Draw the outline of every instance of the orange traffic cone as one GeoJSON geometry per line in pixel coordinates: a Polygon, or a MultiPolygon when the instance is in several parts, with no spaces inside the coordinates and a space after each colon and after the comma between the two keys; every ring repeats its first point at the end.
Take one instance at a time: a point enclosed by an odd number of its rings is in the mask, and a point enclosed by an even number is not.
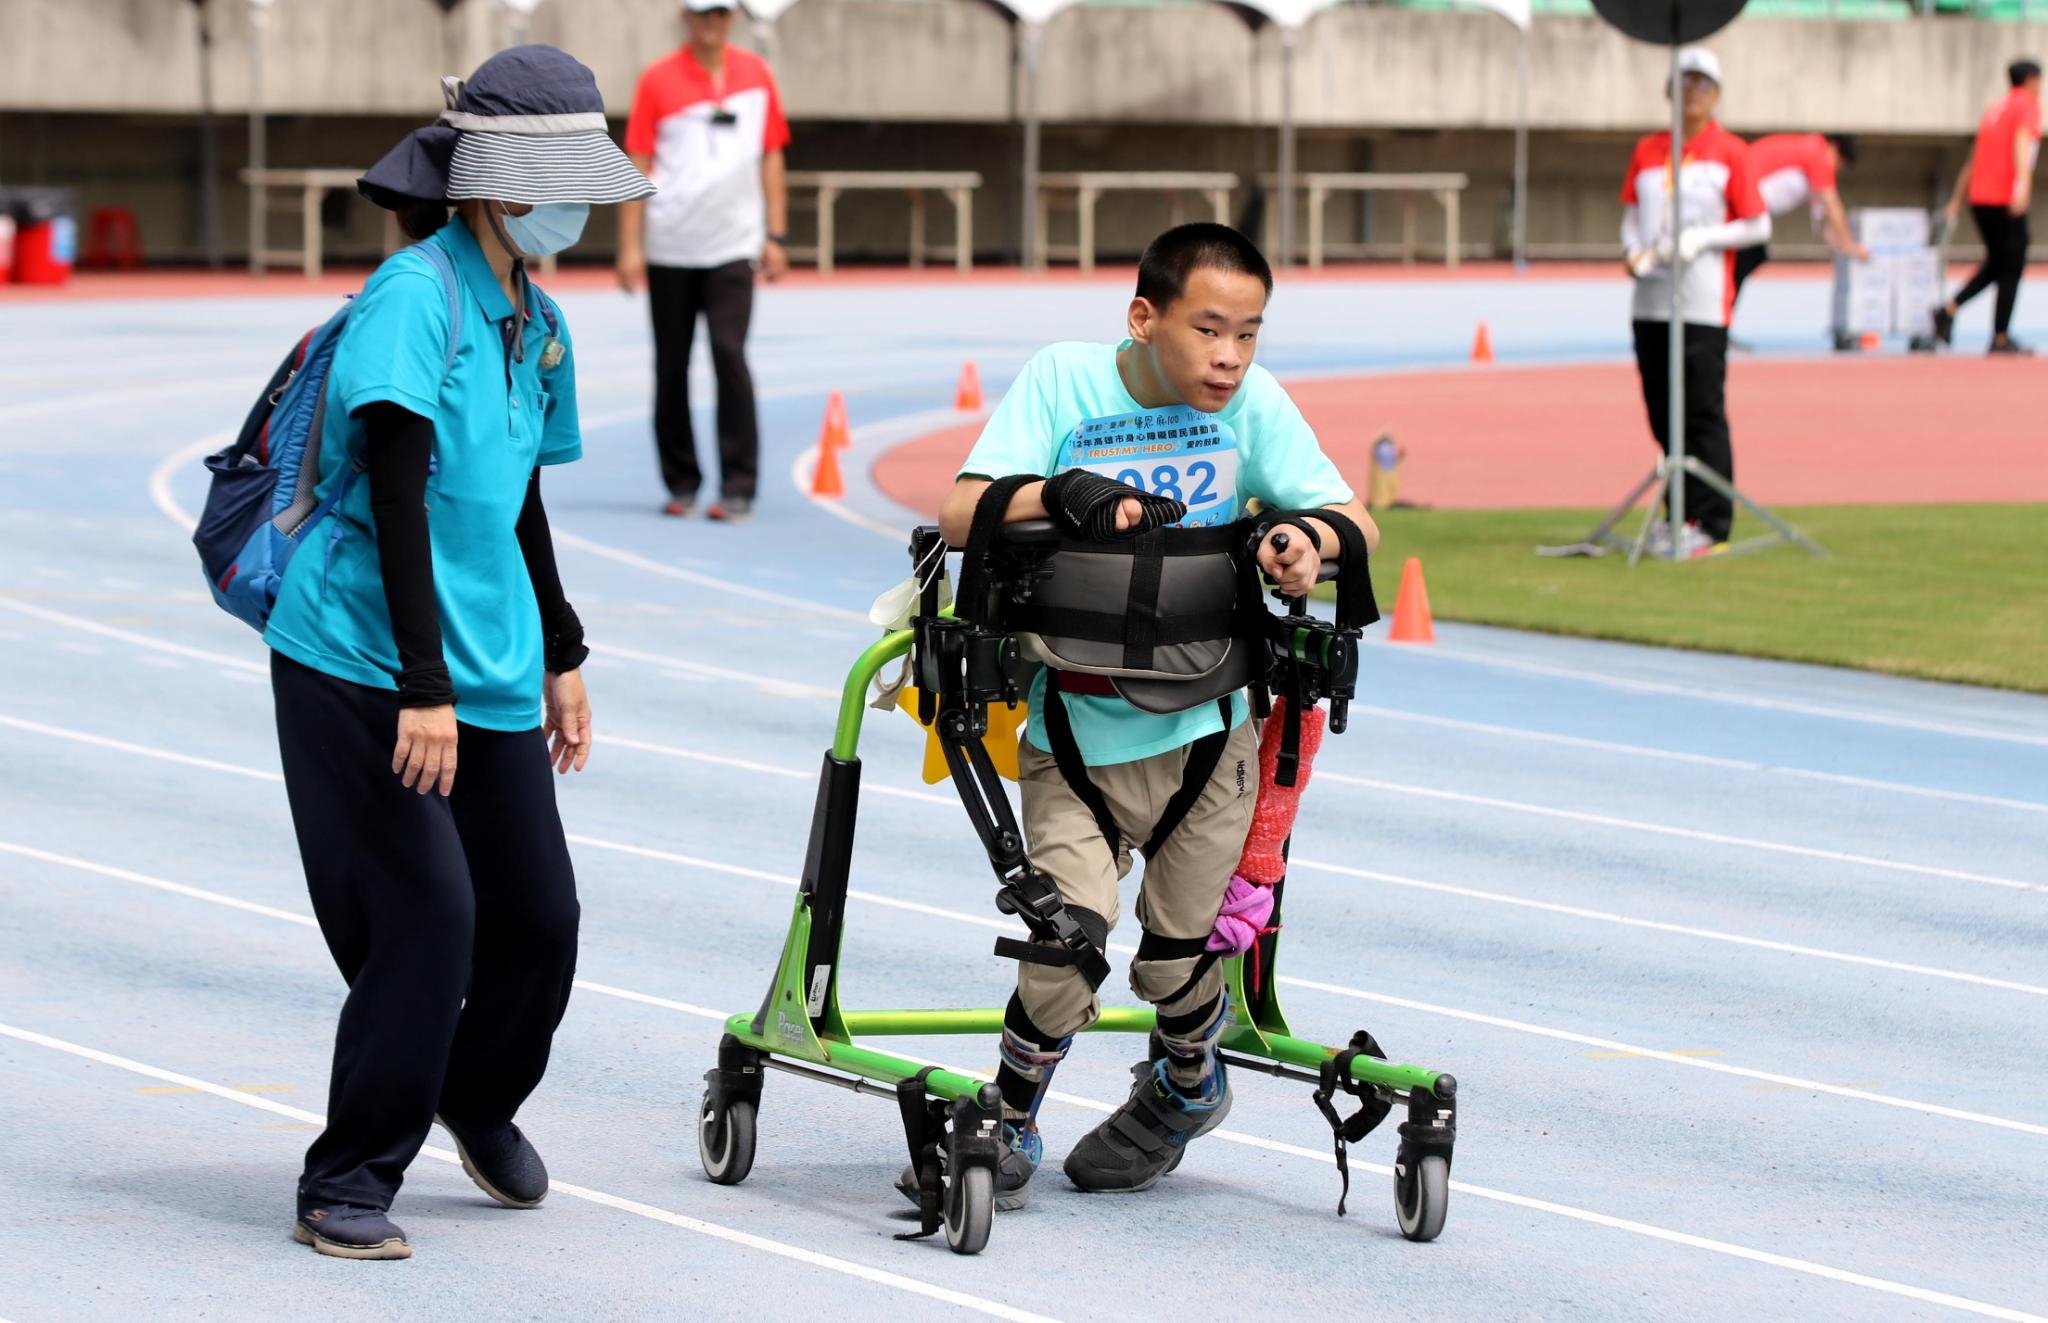
{"type": "Polygon", "coordinates": [[[980,411],[983,407],[983,398],[976,365],[971,360],[964,363],[956,391],[956,409],[963,411],[980,411]]]}
{"type": "Polygon", "coordinates": [[[1410,557],[1405,562],[1396,600],[1392,624],[1388,637],[1389,641],[1417,643],[1434,642],[1433,622],[1419,558],[1410,557]]]}
{"type": "Polygon", "coordinates": [[[819,448],[821,452],[845,448],[850,444],[850,431],[845,403],[841,392],[834,391],[829,394],[819,441],[819,448]]]}
{"type": "Polygon", "coordinates": [[[1487,324],[1483,319],[1478,325],[1471,353],[1471,361],[1476,364],[1494,362],[1494,353],[1487,324]]]}
{"type": "Polygon", "coordinates": [[[839,498],[844,496],[845,489],[838,459],[838,447],[821,444],[817,452],[817,459],[813,471],[810,495],[815,498],[839,498]]]}

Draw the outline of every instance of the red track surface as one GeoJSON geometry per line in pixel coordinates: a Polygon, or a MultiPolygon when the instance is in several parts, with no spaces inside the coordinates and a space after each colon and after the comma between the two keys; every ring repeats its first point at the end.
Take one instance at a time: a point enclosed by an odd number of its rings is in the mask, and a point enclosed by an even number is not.
{"type": "MultiPolygon", "coordinates": [[[[79,272],[66,287],[0,285],[0,303],[56,302],[164,298],[223,298],[328,293],[337,297],[359,290],[370,269],[362,266],[331,266],[319,281],[310,282],[286,268],[257,280],[241,270],[156,269],[130,273],[79,272]]],[[[789,273],[786,285],[817,288],[963,284],[1102,283],[1128,289],[1134,283],[1135,267],[1104,265],[1085,275],[1069,266],[1036,273],[1005,266],[983,266],[963,275],[949,267],[933,266],[914,271],[899,267],[843,267],[829,277],[803,267],[789,273]]],[[[1435,264],[1350,263],[1330,265],[1319,270],[1296,269],[1284,273],[1283,282],[1339,282],[1374,283],[1514,281],[1529,282],[1615,278],[1617,262],[1545,262],[1519,272],[1501,262],[1464,262],[1455,273],[1435,264]]],[[[608,266],[575,263],[546,281],[550,289],[608,288],[613,278],[608,266]]],[[[1763,282],[1825,275],[1823,264],[1776,260],[1754,278],[1763,282]]],[[[2030,279],[2048,279],[2048,266],[2029,268],[2030,279]]],[[[1949,274],[1959,280],[1972,268],[1958,265],[1949,274]]]]}
{"type": "MultiPolygon", "coordinates": [[[[1772,503],[1905,503],[1947,501],[2048,501],[2048,443],[2038,418],[2048,395],[2048,362],[1890,356],[1812,361],[1736,361],[1730,369],[1729,396],[1739,484],[1755,498],[1772,503]]],[[[1457,508],[1588,507],[1612,502],[1646,472],[1655,455],[1633,365],[1472,369],[1295,382],[1289,390],[1345,474],[1362,490],[1372,441],[1389,430],[1408,451],[1401,471],[1403,499],[1457,508]]],[[[876,461],[876,485],[907,508],[932,514],[979,429],[967,423],[901,444],[876,461]]]]}

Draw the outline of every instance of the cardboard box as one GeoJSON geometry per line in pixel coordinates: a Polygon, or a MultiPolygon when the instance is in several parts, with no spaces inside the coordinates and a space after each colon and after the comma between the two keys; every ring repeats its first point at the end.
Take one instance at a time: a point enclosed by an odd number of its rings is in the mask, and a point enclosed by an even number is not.
{"type": "Polygon", "coordinates": [[[1938,254],[1930,250],[1887,258],[1891,266],[1894,310],[1894,330],[1903,335],[1925,337],[1933,334],[1933,310],[1946,296],[1944,271],[1938,254]]]}
{"type": "Polygon", "coordinates": [[[1893,321],[1893,265],[1884,259],[1860,263],[1839,255],[1835,258],[1835,273],[1832,310],[1832,328],[1837,334],[1891,333],[1893,321]]]}
{"type": "Polygon", "coordinates": [[[1928,248],[1931,237],[1931,220],[1927,210],[1915,208],[1860,208],[1849,211],[1851,231],[1856,240],[1875,255],[1899,255],[1928,248]]]}

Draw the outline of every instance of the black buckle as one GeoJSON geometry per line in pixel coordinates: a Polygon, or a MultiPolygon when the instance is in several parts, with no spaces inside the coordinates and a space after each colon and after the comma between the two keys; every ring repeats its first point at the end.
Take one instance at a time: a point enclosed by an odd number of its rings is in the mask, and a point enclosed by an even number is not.
{"type": "Polygon", "coordinates": [[[1342,1183],[1338,1211],[1340,1217],[1345,1215],[1349,1189],[1347,1145],[1363,1139],[1381,1124],[1392,1110],[1392,1102],[1371,1085],[1353,1079],[1350,1073],[1353,1061],[1361,1054],[1385,1061],[1385,1053],[1367,1031],[1359,1030],[1352,1035],[1349,1047],[1323,1063],[1319,1071],[1320,1084],[1313,1095],[1316,1105],[1332,1128],[1335,1159],[1342,1183]],[[1340,1118],[1332,1101],[1340,1091],[1360,1099],[1360,1108],[1348,1118],[1340,1118]]]}

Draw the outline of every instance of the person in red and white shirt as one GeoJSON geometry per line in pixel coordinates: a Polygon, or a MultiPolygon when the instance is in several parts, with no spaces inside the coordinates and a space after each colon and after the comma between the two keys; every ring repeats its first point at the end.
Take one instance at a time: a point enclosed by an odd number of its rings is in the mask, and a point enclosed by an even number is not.
{"type": "Polygon", "coordinates": [[[2010,93],[1983,115],[1972,153],[1944,212],[1952,231],[1966,194],[1987,253],[1982,266],[1954,298],[1935,310],[1936,340],[1951,344],[1954,319],[1961,306],[1994,285],[1997,290],[1991,353],[2028,355],[2033,351],[2011,338],[2009,330],[2030,242],[2029,216],[2032,182],[2042,130],[2042,65],[2031,59],[2018,60],[2008,67],[2010,93]]]}
{"type": "Polygon", "coordinates": [[[745,356],[756,269],[773,281],[786,271],[787,204],[784,149],[791,138],[774,79],[765,60],[729,45],[733,0],[681,0],[688,43],[642,72],[626,132],[626,153],[659,189],[653,200],[622,207],[617,273],[625,290],[648,287],[656,355],[654,423],[661,474],[670,495],[664,513],[683,517],[695,508],[701,484],[688,391],[688,371],[697,318],[707,321],[716,386],[721,496],[706,512],[715,521],[750,517],[758,483],[758,420],[752,380],[745,356]]]}
{"type": "MultiPolygon", "coordinates": [[[[1660,450],[1668,446],[1670,394],[1669,354],[1674,256],[1683,257],[1681,303],[1687,450],[1708,467],[1732,483],[1732,452],[1725,403],[1728,326],[1734,303],[1736,251],[1768,242],[1772,221],[1758,193],[1746,145],[1712,118],[1721,90],[1721,69],[1714,55],[1702,47],[1688,47],[1678,53],[1685,143],[1676,179],[1683,229],[1674,227],[1670,131],[1647,135],[1637,145],[1621,190],[1624,213],[1621,231],[1628,270],[1635,280],[1632,315],[1634,345],[1651,427],[1660,450]]],[[[1684,492],[1688,521],[1682,555],[1706,555],[1724,548],[1732,526],[1732,501],[1704,482],[1687,477],[1684,492]]],[[[1653,531],[1652,548],[1669,555],[1669,544],[1653,531]]]]}
{"type": "MultiPolygon", "coordinates": [[[[1870,253],[1852,237],[1836,183],[1842,166],[1856,164],[1857,146],[1853,135],[1771,134],[1749,144],[1751,170],[1766,208],[1774,218],[1810,204],[1814,221],[1830,248],[1859,262],[1869,260],[1870,253]]],[[[1735,258],[1734,274],[1737,296],[1748,277],[1769,259],[1768,243],[1741,250],[1735,258]]]]}

